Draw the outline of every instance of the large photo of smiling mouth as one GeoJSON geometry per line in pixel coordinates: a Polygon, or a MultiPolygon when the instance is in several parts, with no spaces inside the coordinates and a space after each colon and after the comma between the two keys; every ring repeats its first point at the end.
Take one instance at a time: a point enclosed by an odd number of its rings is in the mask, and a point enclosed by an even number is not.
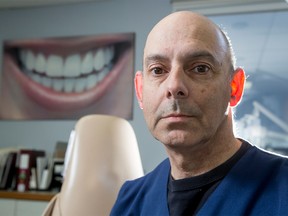
{"type": "MultiPolygon", "coordinates": [[[[55,112],[64,111],[69,113],[73,116],[73,111],[79,112],[79,109],[84,109],[92,106],[96,109],[94,113],[97,113],[97,102],[116,85],[119,78],[123,80],[123,76],[128,76],[126,80],[133,80],[133,61],[130,59],[134,57],[134,34],[129,33],[125,34],[106,35],[91,37],[67,38],[8,41],[4,42],[4,48],[3,69],[4,76],[1,80],[6,82],[4,86],[12,87],[18,85],[15,89],[21,88],[22,94],[25,93],[25,98],[43,108],[55,112]]],[[[128,90],[122,85],[122,90],[132,92],[132,88],[128,86],[128,90]]],[[[131,109],[131,107],[123,108],[124,109],[131,109]]]]}

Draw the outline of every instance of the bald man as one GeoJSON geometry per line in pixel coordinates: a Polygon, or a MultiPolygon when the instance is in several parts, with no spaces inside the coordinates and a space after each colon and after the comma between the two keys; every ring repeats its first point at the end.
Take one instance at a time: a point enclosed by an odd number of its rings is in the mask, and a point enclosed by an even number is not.
{"type": "Polygon", "coordinates": [[[143,72],[137,71],[135,78],[135,85],[136,93],[140,107],[143,111],[146,122],[152,135],[163,144],[167,152],[168,157],[150,173],[139,179],[127,182],[123,185],[110,215],[262,215],[283,215],[288,213],[288,162],[286,158],[263,151],[243,140],[235,137],[233,130],[232,109],[241,101],[245,80],[245,74],[243,69],[235,66],[234,56],[230,42],[221,29],[207,18],[195,13],[182,11],[170,14],[158,23],[152,30],[148,36],[144,51],[143,72]]]}

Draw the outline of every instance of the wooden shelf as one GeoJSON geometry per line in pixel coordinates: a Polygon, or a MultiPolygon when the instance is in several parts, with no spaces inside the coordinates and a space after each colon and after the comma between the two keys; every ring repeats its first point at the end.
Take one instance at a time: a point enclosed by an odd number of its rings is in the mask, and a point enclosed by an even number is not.
{"type": "Polygon", "coordinates": [[[0,190],[0,198],[7,199],[18,199],[25,200],[42,201],[49,201],[51,200],[53,196],[57,194],[57,192],[51,192],[33,191],[22,192],[12,191],[8,191],[0,190]]]}

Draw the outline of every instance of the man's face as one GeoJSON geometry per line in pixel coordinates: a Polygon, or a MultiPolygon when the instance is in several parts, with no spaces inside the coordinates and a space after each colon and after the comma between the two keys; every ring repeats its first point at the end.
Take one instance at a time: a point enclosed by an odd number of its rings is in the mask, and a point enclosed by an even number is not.
{"type": "Polygon", "coordinates": [[[152,31],[148,38],[144,52],[144,70],[140,80],[142,80],[142,92],[140,100],[146,121],[150,130],[156,139],[168,146],[185,146],[205,142],[214,138],[224,124],[227,116],[227,107],[229,103],[231,90],[230,83],[230,65],[227,56],[226,45],[221,34],[209,25],[205,27],[202,23],[190,25],[184,27],[170,20],[168,25],[162,25],[152,31]]]}

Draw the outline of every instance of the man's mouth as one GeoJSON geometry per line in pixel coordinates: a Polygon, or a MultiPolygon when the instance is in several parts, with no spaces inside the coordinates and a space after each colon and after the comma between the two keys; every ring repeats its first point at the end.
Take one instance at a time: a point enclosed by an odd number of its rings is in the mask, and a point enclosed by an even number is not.
{"type": "Polygon", "coordinates": [[[87,107],[96,102],[116,85],[118,78],[122,76],[132,76],[133,74],[133,46],[134,34],[121,34],[113,36],[103,37],[94,39],[62,40],[49,40],[10,42],[5,43],[4,68],[5,75],[10,80],[11,86],[17,83],[23,90],[28,97],[43,107],[50,110],[59,110],[72,111],[87,107]],[[131,65],[130,67],[127,72],[127,65],[131,65]]]}

